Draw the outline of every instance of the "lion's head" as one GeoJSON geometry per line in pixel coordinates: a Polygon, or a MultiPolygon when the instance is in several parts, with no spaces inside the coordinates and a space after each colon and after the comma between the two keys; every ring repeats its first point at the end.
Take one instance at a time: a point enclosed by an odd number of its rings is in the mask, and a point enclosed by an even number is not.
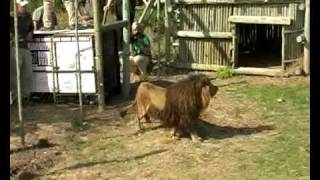
{"type": "Polygon", "coordinates": [[[196,83],[197,88],[195,89],[201,89],[201,99],[202,109],[204,109],[208,107],[209,103],[211,98],[214,97],[218,90],[218,87],[211,83],[211,81],[215,78],[209,78],[208,76],[201,74],[200,75],[196,75],[197,80],[196,83]]]}

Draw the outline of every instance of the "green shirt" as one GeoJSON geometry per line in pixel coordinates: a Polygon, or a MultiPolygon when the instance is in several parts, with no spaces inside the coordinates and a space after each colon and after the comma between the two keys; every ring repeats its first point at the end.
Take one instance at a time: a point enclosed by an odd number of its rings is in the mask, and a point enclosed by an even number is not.
{"type": "Polygon", "coordinates": [[[140,34],[137,39],[133,39],[132,37],[130,44],[130,49],[132,53],[133,51],[134,56],[139,55],[143,55],[143,51],[142,53],[141,48],[150,48],[151,44],[150,46],[150,41],[148,37],[144,34],[140,34]]]}

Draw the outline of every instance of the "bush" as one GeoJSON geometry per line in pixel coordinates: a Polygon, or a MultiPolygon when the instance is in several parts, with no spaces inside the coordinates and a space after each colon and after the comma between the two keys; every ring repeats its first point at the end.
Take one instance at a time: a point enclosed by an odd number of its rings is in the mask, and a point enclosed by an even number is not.
{"type": "Polygon", "coordinates": [[[229,67],[222,67],[224,68],[219,68],[217,71],[217,77],[220,79],[227,79],[233,76],[232,69],[229,67]]]}

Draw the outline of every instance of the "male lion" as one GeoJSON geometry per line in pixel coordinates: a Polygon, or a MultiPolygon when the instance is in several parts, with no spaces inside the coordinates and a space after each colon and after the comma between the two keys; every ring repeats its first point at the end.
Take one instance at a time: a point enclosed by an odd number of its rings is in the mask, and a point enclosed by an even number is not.
{"type": "Polygon", "coordinates": [[[196,142],[201,139],[193,129],[194,123],[198,120],[200,113],[208,107],[210,100],[218,91],[218,87],[213,85],[210,78],[202,74],[197,75],[193,75],[185,79],[171,85],[166,88],[163,88],[147,82],[144,82],[139,85],[136,95],[134,104],[136,105],[136,116],[138,123],[139,129],[141,129],[141,120],[144,119],[148,122],[150,122],[150,118],[159,119],[165,127],[173,127],[172,136],[175,137],[178,130],[186,132],[190,135],[193,141],[196,142]]]}

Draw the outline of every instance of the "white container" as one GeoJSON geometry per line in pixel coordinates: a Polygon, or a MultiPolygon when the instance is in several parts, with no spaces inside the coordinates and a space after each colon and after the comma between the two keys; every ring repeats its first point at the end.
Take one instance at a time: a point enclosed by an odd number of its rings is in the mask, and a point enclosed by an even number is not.
{"type": "MultiPolygon", "coordinates": [[[[55,44],[56,56],[56,64],[59,69],[59,71],[75,71],[76,69],[77,48],[77,44],[73,38],[72,40],[70,36],[70,41],[58,41],[62,39],[63,38],[55,38],[54,40],[55,44]]],[[[80,62],[80,67],[81,71],[89,71],[94,69],[94,61],[93,50],[92,43],[93,45],[92,39],[88,37],[86,40],[79,40],[80,62]]],[[[67,37],[64,37],[64,40],[66,40],[67,37]]]]}
{"type": "MultiPolygon", "coordinates": [[[[58,81],[59,93],[76,93],[78,92],[77,85],[77,74],[75,73],[58,73],[59,80],[58,81]]],[[[94,93],[96,92],[95,81],[95,74],[91,72],[92,73],[81,73],[82,94],[83,93],[94,93]]]]}
{"type": "MultiPolygon", "coordinates": [[[[53,79],[53,75],[52,72],[33,72],[32,77],[32,92],[40,93],[44,93],[48,92],[49,93],[53,93],[54,91],[53,79]]],[[[55,84],[57,84],[57,77],[55,73],[55,84]]]]}
{"type": "MultiPolygon", "coordinates": [[[[72,35],[65,35],[61,34],[53,36],[50,34],[37,34],[31,43],[28,44],[33,56],[33,75],[32,92],[47,93],[78,93],[77,76],[78,73],[76,68],[77,46],[76,38],[72,35]],[[53,74],[53,66],[56,71],[53,74]]],[[[93,36],[89,34],[79,36],[80,65],[82,84],[81,89],[83,93],[96,93],[96,81],[94,59],[93,36]]]]}

